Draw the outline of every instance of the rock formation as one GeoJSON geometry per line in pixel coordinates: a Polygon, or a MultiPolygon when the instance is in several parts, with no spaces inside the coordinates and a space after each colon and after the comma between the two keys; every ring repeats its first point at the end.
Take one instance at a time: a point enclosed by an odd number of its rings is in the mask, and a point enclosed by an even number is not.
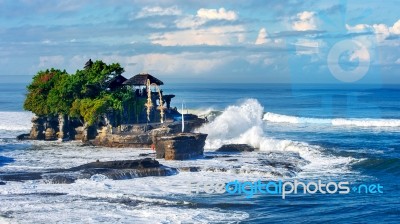
{"type": "Polygon", "coordinates": [[[245,144],[227,144],[225,145],[224,145],[217,150],[219,152],[251,152],[255,150],[255,148],[249,145],[245,144]]]}
{"type": "Polygon", "coordinates": [[[150,176],[166,176],[176,174],[177,170],[174,168],[167,167],[160,164],[156,160],[149,158],[133,160],[109,161],[102,162],[98,161],[67,169],[61,169],[44,172],[32,172],[4,173],[0,173],[0,180],[5,181],[14,181],[37,180],[42,180],[46,182],[55,184],[60,183],[72,183],[79,179],[89,179],[97,175],[101,175],[105,178],[116,180],[127,179],[150,176]]]}
{"type": "Polygon", "coordinates": [[[155,146],[157,158],[164,158],[167,160],[182,160],[195,158],[203,155],[205,142],[207,134],[195,133],[182,133],[180,134],[172,135],[156,136],[155,146]]]}

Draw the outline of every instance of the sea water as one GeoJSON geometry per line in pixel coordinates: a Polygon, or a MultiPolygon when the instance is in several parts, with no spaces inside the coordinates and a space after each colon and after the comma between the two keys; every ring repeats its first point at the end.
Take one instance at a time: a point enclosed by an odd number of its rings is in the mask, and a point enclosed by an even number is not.
{"type": "MultiPolygon", "coordinates": [[[[164,165],[178,168],[179,174],[166,177],[149,177],[126,180],[112,180],[100,175],[70,184],[49,184],[42,181],[8,182],[0,187],[0,222],[35,223],[49,222],[78,223],[174,223],[178,222],[267,223],[307,223],[312,221],[325,222],[399,223],[400,219],[400,158],[400,86],[299,85],[283,84],[167,84],[163,88],[165,94],[176,94],[171,106],[179,108],[184,104],[183,113],[194,113],[207,118],[210,122],[196,131],[208,134],[204,159],[184,161],[170,161],[158,160],[164,165]],[[209,183],[213,182],[228,183],[235,180],[242,181],[299,181],[348,182],[352,186],[381,184],[384,193],[358,192],[351,190],[349,194],[292,194],[283,199],[280,195],[256,194],[249,198],[242,194],[196,193],[188,191],[188,183],[193,182],[209,183]],[[260,150],[236,154],[225,154],[214,151],[219,147],[228,143],[248,144],[260,150]],[[188,172],[189,167],[195,167],[199,172],[188,172]]],[[[37,172],[57,168],[67,168],[98,160],[102,161],[143,158],[141,154],[146,153],[153,157],[152,151],[147,149],[118,149],[84,146],[77,142],[65,143],[15,140],[16,135],[29,132],[32,114],[22,110],[25,91],[25,84],[0,84],[0,172],[37,172]]]]}

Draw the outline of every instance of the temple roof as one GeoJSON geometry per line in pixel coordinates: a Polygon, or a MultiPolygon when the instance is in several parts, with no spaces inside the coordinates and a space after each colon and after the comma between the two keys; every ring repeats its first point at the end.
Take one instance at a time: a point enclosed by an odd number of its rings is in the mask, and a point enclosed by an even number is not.
{"type": "Polygon", "coordinates": [[[109,81],[108,88],[111,88],[109,89],[113,90],[123,85],[124,82],[128,80],[123,76],[122,75],[118,75],[116,76],[109,81]]]}
{"type": "Polygon", "coordinates": [[[142,86],[147,84],[147,79],[149,79],[151,84],[155,83],[155,84],[159,85],[163,85],[164,83],[160,80],[149,74],[139,74],[129,79],[124,82],[123,81],[123,85],[127,85],[142,86]]]}

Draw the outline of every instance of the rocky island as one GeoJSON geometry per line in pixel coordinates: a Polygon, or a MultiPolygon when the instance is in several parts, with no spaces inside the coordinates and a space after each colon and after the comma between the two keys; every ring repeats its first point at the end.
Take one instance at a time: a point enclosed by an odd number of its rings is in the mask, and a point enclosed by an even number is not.
{"type": "Polygon", "coordinates": [[[33,112],[32,127],[29,134],[18,136],[19,140],[28,139],[33,140],[62,141],[79,140],[97,146],[144,148],[154,148],[157,152],[157,158],[174,159],[189,159],[203,155],[204,146],[207,135],[192,132],[207,121],[192,114],[181,114],[176,107],[171,108],[171,99],[176,96],[172,94],[164,94],[161,86],[165,83],[149,74],[141,73],[128,79],[121,75],[125,71],[117,62],[109,65],[101,61],[92,62],[90,59],[85,65],[83,70],[77,70],[75,74],[68,74],[65,70],[51,69],[39,72],[34,76],[31,84],[27,87],[28,91],[24,105],[24,109],[33,112]]]}

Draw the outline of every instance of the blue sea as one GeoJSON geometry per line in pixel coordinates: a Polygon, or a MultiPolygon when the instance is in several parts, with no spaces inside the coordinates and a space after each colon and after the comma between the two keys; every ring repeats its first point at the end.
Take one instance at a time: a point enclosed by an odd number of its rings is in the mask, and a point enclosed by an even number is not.
{"type": "MultiPolygon", "coordinates": [[[[172,161],[158,160],[164,165],[178,168],[179,173],[166,177],[149,177],[126,180],[112,180],[97,176],[71,184],[51,184],[41,181],[8,182],[0,187],[0,221],[14,223],[41,223],[45,222],[78,223],[311,223],[400,223],[400,86],[386,85],[262,84],[166,84],[163,88],[165,94],[175,94],[171,104],[184,113],[194,113],[206,118],[210,121],[197,131],[208,134],[204,158],[186,161],[172,161]],[[263,182],[288,182],[301,181],[307,184],[311,182],[335,183],[346,182],[349,187],[349,193],[307,193],[287,194],[284,200],[281,194],[254,193],[251,197],[243,193],[188,192],[188,184],[228,183],[233,181],[255,183],[259,180],[263,182]],[[223,153],[215,151],[222,145],[231,143],[248,144],[260,150],[252,152],[234,153],[223,153]],[[198,172],[189,172],[187,167],[196,167],[198,172]],[[380,191],[373,187],[381,186],[380,191]]],[[[81,145],[78,141],[64,143],[31,141],[21,142],[14,139],[16,135],[29,132],[32,114],[22,109],[25,91],[25,84],[0,84],[0,173],[44,171],[55,168],[68,168],[97,160],[137,159],[144,153],[153,153],[148,149],[114,149],[81,145]]]]}

